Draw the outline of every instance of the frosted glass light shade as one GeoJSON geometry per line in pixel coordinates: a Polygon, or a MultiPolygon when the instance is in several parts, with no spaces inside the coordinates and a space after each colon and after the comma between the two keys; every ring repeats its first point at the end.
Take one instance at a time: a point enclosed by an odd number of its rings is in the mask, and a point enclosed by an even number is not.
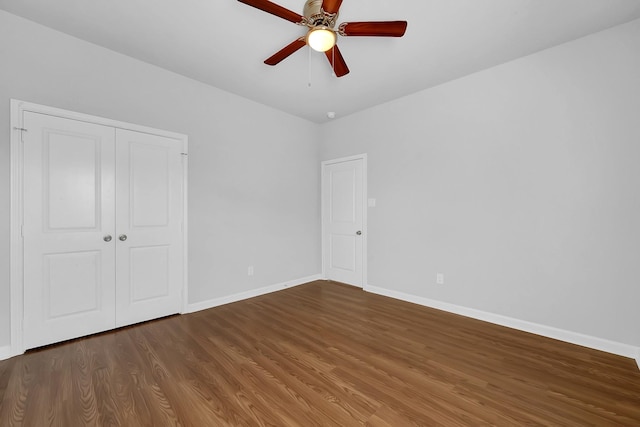
{"type": "Polygon", "coordinates": [[[336,43],[336,36],[335,32],[327,27],[315,27],[310,30],[307,35],[306,40],[308,45],[313,49],[320,52],[325,52],[332,48],[336,43]]]}

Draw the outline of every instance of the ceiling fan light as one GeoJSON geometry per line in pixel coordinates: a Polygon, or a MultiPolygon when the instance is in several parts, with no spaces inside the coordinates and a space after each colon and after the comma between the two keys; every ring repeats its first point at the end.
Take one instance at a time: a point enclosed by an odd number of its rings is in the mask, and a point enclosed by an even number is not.
{"type": "Polygon", "coordinates": [[[319,52],[325,52],[332,48],[336,43],[337,38],[335,32],[329,28],[324,26],[319,26],[311,29],[308,33],[306,39],[307,44],[313,49],[319,52]]]}

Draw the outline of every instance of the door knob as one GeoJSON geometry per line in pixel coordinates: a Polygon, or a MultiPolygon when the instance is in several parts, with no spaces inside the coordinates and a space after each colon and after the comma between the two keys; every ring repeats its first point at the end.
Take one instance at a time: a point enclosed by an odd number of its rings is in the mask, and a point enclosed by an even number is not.
{"type": "Polygon", "coordinates": [[[110,235],[105,235],[103,238],[104,241],[106,242],[110,242],[112,240],[112,236],[110,235]]]}
{"type": "Polygon", "coordinates": [[[119,236],[119,240],[121,241],[125,241],[127,240],[127,236],[126,234],[122,234],[119,236]]]}
{"type": "Polygon", "coordinates": [[[362,236],[362,231],[358,230],[356,233],[356,235],[360,236],[361,234],[362,236]]]}

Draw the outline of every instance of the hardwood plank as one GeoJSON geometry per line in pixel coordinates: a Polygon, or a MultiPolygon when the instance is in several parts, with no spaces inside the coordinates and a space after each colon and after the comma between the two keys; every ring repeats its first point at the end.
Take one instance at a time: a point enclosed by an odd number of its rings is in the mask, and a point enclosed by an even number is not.
{"type": "Polygon", "coordinates": [[[328,426],[523,425],[640,425],[640,373],[633,360],[387,298],[334,282],[318,281],[306,285],[188,315],[165,318],[28,352],[24,355],[0,362],[0,426],[167,426],[328,426]]]}

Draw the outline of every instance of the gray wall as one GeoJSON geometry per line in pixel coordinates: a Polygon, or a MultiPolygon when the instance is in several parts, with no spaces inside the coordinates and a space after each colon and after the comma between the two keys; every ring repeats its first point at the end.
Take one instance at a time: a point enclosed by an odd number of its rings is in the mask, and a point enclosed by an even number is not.
{"type": "Polygon", "coordinates": [[[9,296],[10,160],[9,100],[13,98],[186,134],[189,138],[189,300],[193,303],[226,296],[320,273],[318,141],[309,136],[317,134],[317,125],[68,36],[0,11],[0,201],[0,293],[0,347],[8,345],[10,337],[9,296]],[[255,266],[255,276],[249,278],[246,271],[249,265],[255,266]]]}
{"type": "Polygon", "coordinates": [[[368,281],[369,285],[636,346],[640,343],[640,23],[635,21],[407,97],[331,123],[323,127],[322,160],[368,152],[369,197],[377,199],[377,207],[369,209],[368,281]],[[445,285],[435,284],[438,272],[445,273],[445,285]]]}

